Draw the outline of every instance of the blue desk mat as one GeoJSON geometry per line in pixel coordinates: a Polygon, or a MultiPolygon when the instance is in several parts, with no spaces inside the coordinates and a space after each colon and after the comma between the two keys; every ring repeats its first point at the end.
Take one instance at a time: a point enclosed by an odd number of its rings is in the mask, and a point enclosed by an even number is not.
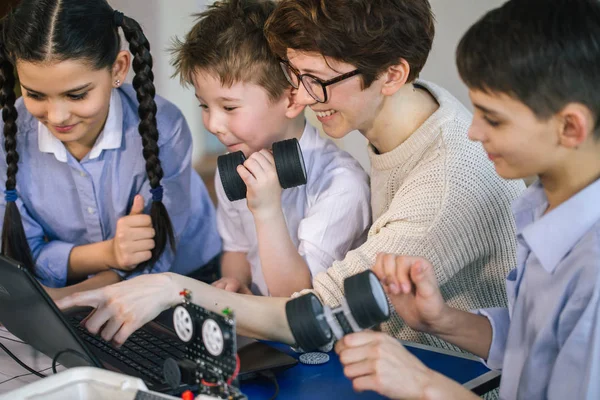
{"type": "MultiPolygon", "coordinates": [[[[301,363],[276,375],[279,386],[278,400],[313,399],[324,399],[328,400],[339,399],[382,399],[383,397],[373,392],[356,393],[353,389],[350,380],[343,375],[343,369],[335,352],[329,352],[330,361],[321,365],[306,365],[301,363]]],[[[440,353],[410,346],[405,347],[429,367],[463,384],[489,371],[481,362],[448,354],[440,353]]],[[[254,380],[241,382],[241,391],[251,400],[269,400],[275,392],[275,385],[266,378],[259,378],[254,380]]],[[[297,358],[299,355],[283,344],[269,342],[268,344],[297,358]]]]}

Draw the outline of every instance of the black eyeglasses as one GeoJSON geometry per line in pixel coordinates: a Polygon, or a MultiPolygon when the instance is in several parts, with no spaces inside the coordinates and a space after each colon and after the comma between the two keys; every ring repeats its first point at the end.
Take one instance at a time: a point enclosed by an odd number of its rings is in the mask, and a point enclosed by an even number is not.
{"type": "Polygon", "coordinates": [[[299,83],[301,82],[311,97],[316,101],[320,103],[323,103],[327,102],[328,98],[326,87],[344,80],[361,73],[358,69],[325,81],[319,78],[309,74],[301,74],[296,70],[285,60],[280,60],[280,65],[288,81],[295,89],[299,89],[299,83]]]}

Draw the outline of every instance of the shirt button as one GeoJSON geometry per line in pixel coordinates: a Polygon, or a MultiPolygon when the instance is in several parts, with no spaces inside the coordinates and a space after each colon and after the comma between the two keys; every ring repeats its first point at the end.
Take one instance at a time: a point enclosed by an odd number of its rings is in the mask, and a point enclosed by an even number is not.
{"type": "Polygon", "coordinates": [[[82,171],[80,171],[80,176],[82,177],[86,177],[86,173],[82,171]]]}
{"type": "Polygon", "coordinates": [[[88,207],[87,210],[89,214],[94,214],[94,210],[95,212],[94,208],[90,207],[88,207]]]}

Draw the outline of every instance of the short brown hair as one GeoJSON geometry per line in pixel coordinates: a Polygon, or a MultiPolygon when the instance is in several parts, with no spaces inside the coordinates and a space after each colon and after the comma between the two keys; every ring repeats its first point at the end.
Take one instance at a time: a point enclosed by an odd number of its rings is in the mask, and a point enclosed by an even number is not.
{"type": "Polygon", "coordinates": [[[269,0],[225,0],[216,2],[205,11],[196,15],[197,23],[185,37],[184,41],[176,39],[171,51],[174,57],[172,63],[176,70],[175,75],[179,75],[183,85],[193,83],[193,75],[199,70],[203,70],[218,77],[223,85],[229,86],[237,82],[250,82],[263,87],[273,101],[279,99],[286,88],[290,86],[281,70],[278,59],[270,50],[264,34],[264,25],[275,7],[275,3],[269,0]]]}
{"type": "Polygon", "coordinates": [[[354,65],[361,71],[364,84],[366,88],[390,66],[398,63],[400,59],[405,59],[412,68],[407,81],[413,81],[417,78],[425,63],[432,46],[434,34],[434,17],[428,0],[280,0],[266,25],[266,35],[272,50],[281,58],[286,58],[287,49],[309,52],[316,52],[328,57],[354,65]]]}

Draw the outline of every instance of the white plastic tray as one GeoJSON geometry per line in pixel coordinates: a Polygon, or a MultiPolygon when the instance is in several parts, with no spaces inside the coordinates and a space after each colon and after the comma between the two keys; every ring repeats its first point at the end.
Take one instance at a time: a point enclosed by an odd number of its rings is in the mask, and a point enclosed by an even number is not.
{"type": "Polygon", "coordinates": [[[176,399],[178,398],[149,391],[141,379],[109,371],[91,367],[72,368],[32,383],[0,396],[0,400],[62,400],[66,399],[83,400],[102,400],[106,399],[117,400],[133,400],[138,390],[152,393],[158,399],[176,399]]]}

